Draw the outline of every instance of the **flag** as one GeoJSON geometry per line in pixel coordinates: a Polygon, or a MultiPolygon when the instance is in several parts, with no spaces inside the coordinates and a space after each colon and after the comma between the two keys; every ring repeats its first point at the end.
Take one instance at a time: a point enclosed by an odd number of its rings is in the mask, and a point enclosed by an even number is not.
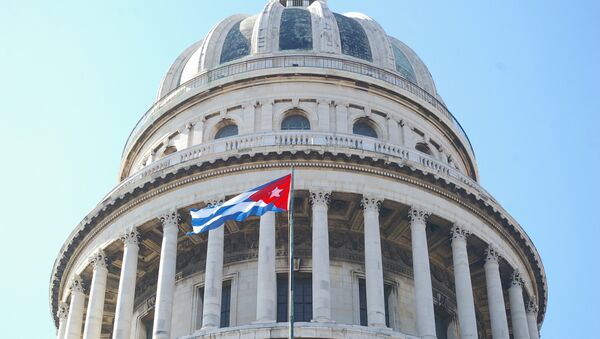
{"type": "Polygon", "coordinates": [[[220,205],[214,206],[210,206],[200,210],[194,209],[190,211],[192,219],[193,232],[189,232],[188,235],[199,234],[219,227],[229,220],[242,221],[251,216],[261,216],[268,212],[281,212],[288,211],[292,175],[290,174],[283,177],[241,194],[231,199],[220,205]]]}

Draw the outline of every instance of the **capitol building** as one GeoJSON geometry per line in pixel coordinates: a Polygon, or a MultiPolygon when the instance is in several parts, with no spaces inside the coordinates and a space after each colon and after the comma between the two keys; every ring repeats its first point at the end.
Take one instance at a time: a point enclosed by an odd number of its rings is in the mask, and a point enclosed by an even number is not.
{"type": "Polygon", "coordinates": [[[545,271],[538,251],[520,224],[480,185],[477,163],[469,138],[440,96],[426,66],[410,47],[390,35],[374,20],[362,13],[337,14],[325,0],[269,0],[257,16],[234,15],[218,23],[205,37],[188,48],[174,62],[160,83],[156,100],[134,128],[124,148],[117,186],[75,227],[56,257],[49,286],[50,307],[59,339],[241,339],[288,338],[288,213],[270,213],[240,222],[229,221],[206,234],[191,235],[190,209],[216,205],[238,194],[285,175],[295,166],[295,255],[292,260],[295,279],[295,338],[486,339],[538,339],[546,310],[548,290],[545,271]]]}

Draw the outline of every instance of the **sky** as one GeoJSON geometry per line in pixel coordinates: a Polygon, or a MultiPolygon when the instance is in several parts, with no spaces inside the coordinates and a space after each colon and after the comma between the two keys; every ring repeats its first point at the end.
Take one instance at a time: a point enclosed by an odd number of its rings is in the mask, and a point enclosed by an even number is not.
{"type": "MultiPolygon", "coordinates": [[[[337,12],[362,11],[377,20],[389,33],[411,46],[427,64],[446,103],[467,132],[474,147],[483,186],[521,223],[539,250],[546,269],[549,288],[549,302],[542,334],[543,339],[588,338],[597,331],[597,309],[600,299],[597,240],[600,236],[598,209],[600,141],[597,131],[600,120],[600,96],[597,80],[600,75],[600,1],[507,0],[451,1],[329,0],[330,7],[337,12]]],[[[0,224],[2,237],[0,261],[3,272],[0,282],[0,323],[4,339],[56,337],[48,305],[48,284],[54,260],[67,236],[91,209],[115,186],[122,148],[134,124],[153,102],[160,79],[181,51],[204,36],[219,20],[236,13],[258,14],[267,0],[190,1],[121,0],[85,1],[0,0],[0,145],[4,145],[0,169],[0,224]]]]}

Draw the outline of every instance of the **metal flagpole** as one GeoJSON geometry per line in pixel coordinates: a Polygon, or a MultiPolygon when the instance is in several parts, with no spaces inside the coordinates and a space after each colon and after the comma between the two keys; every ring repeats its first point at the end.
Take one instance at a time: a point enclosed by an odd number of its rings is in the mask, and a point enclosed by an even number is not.
{"type": "Polygon", "coordinates": [[[289,339],[294,339],[294,289],[295,285],[294,278],[294,217],[294,190],[295,170],[292,164],[291,175],[291,182],[290,197],[288,209],[288,224],[289,232],[288,236],[289,242],[289,271],[288,276],[289,280],[288,303],[289,332],[289,339]]]}

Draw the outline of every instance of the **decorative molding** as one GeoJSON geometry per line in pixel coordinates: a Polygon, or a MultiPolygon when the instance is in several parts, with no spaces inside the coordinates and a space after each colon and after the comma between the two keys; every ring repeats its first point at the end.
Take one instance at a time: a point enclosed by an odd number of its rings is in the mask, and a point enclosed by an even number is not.
{"type": "Polygon", "coordinates": [[[174,209],[160,216],[160,220],[162,224],[163,228],[174,227],[178,227],[179,220],[179,216],[178,211],[174,209]]]}
{"type": "Polygon", "coordinates": [[[466,242],[467,239],[471,234],[472,233],[461,225],[455,224],[454,224],[451,232],[452,238],[452,240],[456,240],[458,239],[465,240],[466,242]]]}
{"type": "Polygon", "coordinates": [[[59,302],[58,310],[56,315],[59,320],[62,321],[66,320],[68,317],[68,312],[69,306],[68,304],[63,302],[59,302]]]}
{"type": "Polygon", "coordinates": [[[527,304],[527,309],[526,307],[527,313],[532,313],[537,314],[539,310],[539,308],[536,301],[534,297],[531,297],[528,303],[527,304]]]}
{"type": "Polygon", "coordinates": [[[97,252],[92,255],[89,259],[89,263],[93,265],[94,269],[94,270],[101,269],[107,269],[108,267],[108,259],[104,251],[102,250],[98,250],[97,252]]]}
{"type": "Polygon", "coordinates": [[[84,289],[82,278],[78,275],[74,275],[73,279],[70,282],[69,287],[69,291],[70,289],[72,293],[78,292],[80,293],[84,293],[85,290],[84,289]]]}
{"type": "Polygon", "coordinates": [[[362,198],[361,205],[364,209],[366,211],[372,211],[379,212],[383,199],[373,197],[369,196],[363,196],[362,198]]]}
{"type": "Polygon", "coordinates": [[[330,199],[331,191],[310,191],[310,200],[311,204],[315,205],[328,206],[330,201],[330,199]]]}
{"type": "Polygon", "coordinates": [[[425,223],[431,214],[431,212],[423,208],[419,207],[411,207],[410,211],[409,212],[409,217],[411,221],[411,222],[416,223],[414,222],[425,223]]]}
{"type": "Polygon", "coordinates": [[[519,270],[514,270],[512,275],[511,278],[511,285],[514,287],[524,287],[524,285],[525,283],[519,270]]]}
{"type": "Polygon", "coordinates": [[[221,205],[225,202],[225,198],[215,198],[217,199],[213,199],[206,202],[207,206],[208,207],[212,208],[217,207],[221,205]]]}
{"type": "Polygon", "coordinates": [[[124,242],[125,247],[132,245],[138,246],[140,241],[140,237],[141,237],[136,227],[130,227],[120,238],[120,240],[124,242]]]}
{"type": "Polygon", "coordinates": [[[499,263],[499,261],[501,257],[497,250],[492,246],[491,245],[486,249],[485,253],[486,259],[486,263],[499,263]]]}

